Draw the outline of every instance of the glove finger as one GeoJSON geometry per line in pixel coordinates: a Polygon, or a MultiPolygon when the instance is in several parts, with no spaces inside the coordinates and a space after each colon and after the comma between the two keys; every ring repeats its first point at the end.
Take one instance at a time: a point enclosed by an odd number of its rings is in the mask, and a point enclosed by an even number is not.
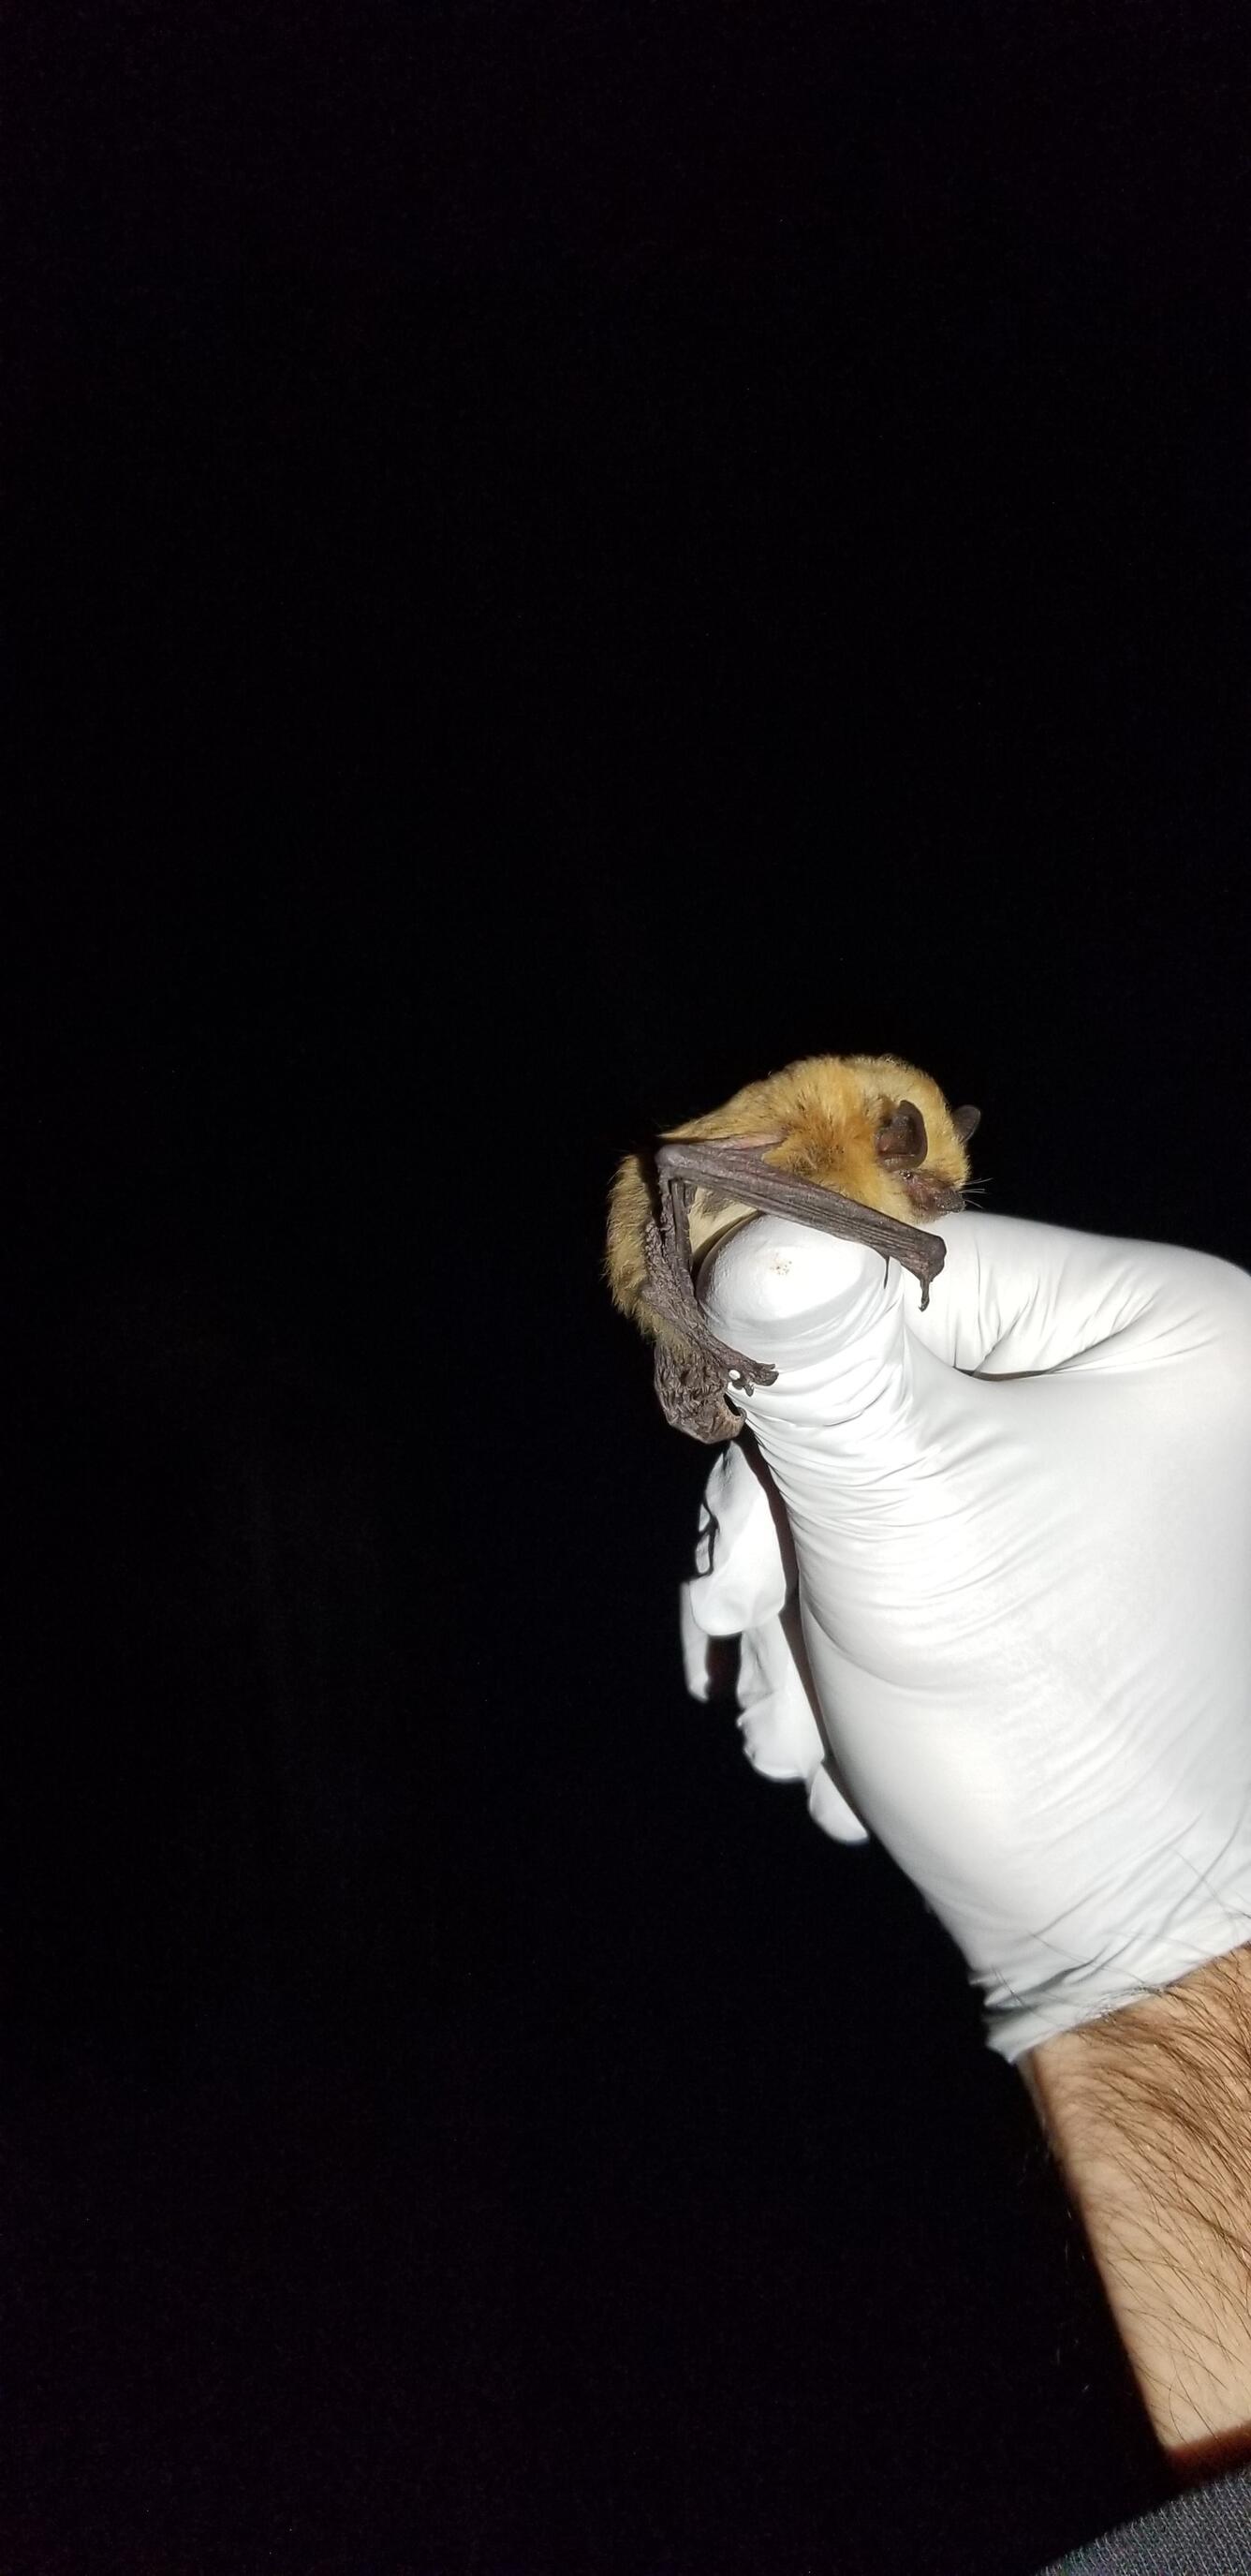
{"type": "Polygon", "coordinates": [[[809,1787],[809,1812],[814,1822],[833,1839],[847,1845],[863,1844],[870,1838],[866,1827],[834,1782],[828,1769],[822,1765],[814,1774],[809,1787]]]}
{"type": "Polygon", "coordinates": [[[764,1776],[781,1780],[809,1780],[824,1757],[824,1741],[780,1619],[774,1618],[742,1636],[737,1694],[740,1705],[739,1729],[749,1760],[764,1776]]]}
{"type": "Polygon", "coordinates": [[[686,1589],[684,1617],[706,1636],[738,1635],[781,1611],[794,1577],[789,1544],[753,1455],[735,1443],[720,1455],[708,1479],[702,1504],[696,1548],[697,1575],[686,1589]]]}
{"type": "Polygon", "coordinates": [[[779,1781],[803,1781],[807,1787],[811,1814],[827,1833],[846,1844],[867,1841],[867,1830],[836,1784],[815,1710],[801,1642],[796,1646],[789,1612],[746,1633],[742,1638],[738,1692],[740,1705],[739,1730],[748,1759],[762,1776],[779,1781]]]}
{"type": "Polygon", "coordinates": [[[969,1209],[941,1221],[948,1255],[925,1312],[906,1282],[904,1309],[908,1332],[936,1356],[958,1369],[993,1376],[1032,1374],[1079,1362],[1092,1369],[1161,1362],[1175,1354],[1192,1355],[1197,1340],[1227,1331],[1232,1307],[1246,1300],[1245,1274],[1215,1257],[1184,1248],[1074,1232],[1068,1229],[969,1209]]]}

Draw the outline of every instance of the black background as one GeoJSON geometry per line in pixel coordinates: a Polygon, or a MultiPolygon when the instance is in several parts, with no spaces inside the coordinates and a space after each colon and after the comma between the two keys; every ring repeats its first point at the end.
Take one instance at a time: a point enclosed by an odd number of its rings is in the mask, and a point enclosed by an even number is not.
{"type": "Polygon", "coordinates": [[[1245,1182],[1245,368],[1238,52],[1210,11],[896,6],[218,5],[17,12],[6,35],[11,851],[0,1032],[7,1489],[3,1631],[10,1784],[0,1834],[6,2461],[0,2551],[10,2576],[232,2570],[232,2576],[1015,2576],[1157,2498],[1165,2484],[1019,2080],[986,2054],[958,1959],[881,1854],[837,1851],[743,1762],[729,1714],[683,1698],[673,1622],[706,1457],[667,1434],[598,1278],[603,1189],[620,1150],[803,1051],[897,1049],[984,1109],[978,1156],[996,1209],[1250,1255],[1245,1182]]]}

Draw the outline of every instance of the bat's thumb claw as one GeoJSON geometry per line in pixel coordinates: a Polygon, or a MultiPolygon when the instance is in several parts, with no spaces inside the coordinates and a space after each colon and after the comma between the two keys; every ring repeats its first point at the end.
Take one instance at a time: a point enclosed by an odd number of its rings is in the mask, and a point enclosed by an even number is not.
{"type": "Polygon", "coordinates": [[[731,1374],[747,1393],[758,1385],[772,1385],[777,1381],[778,1369],[770,1364],[747,1362],[736,1366],[731,1374]]]}

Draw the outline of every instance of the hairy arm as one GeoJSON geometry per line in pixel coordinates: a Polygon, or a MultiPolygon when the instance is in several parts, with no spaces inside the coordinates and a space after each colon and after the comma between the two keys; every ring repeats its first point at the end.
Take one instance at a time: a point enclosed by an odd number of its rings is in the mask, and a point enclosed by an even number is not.
{"type": "Polygon", "coordinates": [[[1114,2316],[1157,2436],[1180,2479],[1202,2478],[1251,2459],[1251,1949],[1244,1946],[1127,2008],[1048,2040],[1021,2066],[1083,2221],[1114,2316]]]}

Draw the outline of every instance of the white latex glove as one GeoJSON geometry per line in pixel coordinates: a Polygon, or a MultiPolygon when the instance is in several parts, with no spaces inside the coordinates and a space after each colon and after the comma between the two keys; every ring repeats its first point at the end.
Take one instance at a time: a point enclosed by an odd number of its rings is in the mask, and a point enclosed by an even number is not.
{"type": "Polygon", "coordinates": [[[1207,1255],[968,1212],[943,1220],[948,1259],[922,1315],[917,1281],[877,1255],[780,1219],[744,1224],[707,1257],[699,1294],[717,1336],[780,1370],[743,1408],[784,1506],[794,1554],[746,1453],[728,1449],[709,1478],[696,1579],[683,1598],[688,1678],[700,1690],[705,1636],[742,1632],[742,1724],[751,1758],[770,1775],[806,1778],[815,1817],[843,1841],[861,1837],[858,1815],[893,1853],[956,1939],[985,1998],[990,2043],[1008,2058],[1180,1976],[1251,1937],[1251,1277],[1207,1255]],[[785,1605],[797,1574],[802,1645],[785,1605]]]}

